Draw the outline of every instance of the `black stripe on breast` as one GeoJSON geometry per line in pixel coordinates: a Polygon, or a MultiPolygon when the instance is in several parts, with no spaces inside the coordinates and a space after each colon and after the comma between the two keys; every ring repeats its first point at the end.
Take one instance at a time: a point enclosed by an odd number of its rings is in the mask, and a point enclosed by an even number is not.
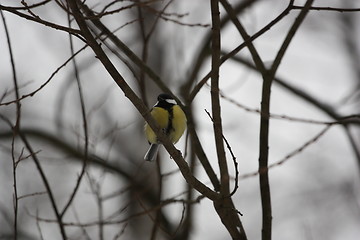
{"type": "Polygon", "coordinates": [[[169,135],[170,133],[173,129],[172,121],[173,119],[173,108],[171,107],[167,109],[165,110],[167,110],[169,114],[168,119],[168,125],[166,129],[166,135],[169,135]]]}

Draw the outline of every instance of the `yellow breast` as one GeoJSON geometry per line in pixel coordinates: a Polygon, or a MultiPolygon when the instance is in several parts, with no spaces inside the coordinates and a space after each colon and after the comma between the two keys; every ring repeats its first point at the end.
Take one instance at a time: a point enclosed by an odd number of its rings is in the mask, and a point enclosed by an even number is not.
{"type": "Polygon", "coordinates": [[[187,120],[185,115],[181,108],[177,105],[176,105],[172,107],[173,111],[173,117],[172,121],[173,131],[170,132],[169,136],[173,143],[175,143],[180,139],[184,132],[186,128],[187,123],[186,125],[187,120]]]}
{"type": "MultiPolygon", "coordinates": [[[[171,127],[168,131],[168,135],[170,139],[175,144],[180,138],[184,132],[186,128],[186,117],[184,113],[178,105],[174,105],[170,111],[172,111],[172,117],[170,117],[169,112],[165,109],[159,107],[155,107],[151,110],[151,114],[160,127],[165,130],[169,127],[169,119],[171,118],[171,127]]],[[[148,124],[146,122],[145,127],[145,134],[147,138],[150,143],[158,143],[157,138],[155,134],[148,124]]]]}
{"type": "MultiPolygon", "coordinates": [[[[160,128],[164,129],[168,126],[169,120],[169,115],[168,111],[162,108],[158,107],[153,107],[152,111],[151,109],[151,114],[152,116],[158,124],[160,128]]],[[[158,143],[157,138],[154,132],[146,122],[145,127],[145,134],[147,138],[147,140],[151,143],[158,143]]]]}

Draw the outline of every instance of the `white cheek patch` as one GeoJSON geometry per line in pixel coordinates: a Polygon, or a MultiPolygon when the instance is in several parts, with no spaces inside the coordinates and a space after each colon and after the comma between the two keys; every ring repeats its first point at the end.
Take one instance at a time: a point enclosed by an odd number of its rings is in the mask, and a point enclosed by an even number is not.
{"type": "Polygon", "coordinates": [[[173,99],[166,99],[165,101],[168,103],[176,105],[177,104],[175,100],[173,99]]]}

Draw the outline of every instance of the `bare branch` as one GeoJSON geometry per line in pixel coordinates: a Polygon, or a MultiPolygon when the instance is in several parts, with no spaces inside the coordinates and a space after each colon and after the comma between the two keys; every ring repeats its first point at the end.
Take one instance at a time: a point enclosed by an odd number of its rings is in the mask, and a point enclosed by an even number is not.
{"type": "Polygon", "coordinates": [[[202,183],[191,174],[189,167],[186,162],[181,155],[181,152],[177,150],[168,138],[158,126],[158,125],[155,121],[151,116],[149,111],[140,99],[136,95],[126,82],[124,78],[120,74],[110,60],[106,55],[90,32],[84,19],[79,10],[77,3],[73,1],[67,1],[77,22],[88,44],[93,50],[96,55],[113,79],[122,90],[127,98],[129,99],[149,124],[156,134],[158,138],[163,144],[178,166],[182,174],[188,183],[190,184],[197,190],[206,196],[211,199],[218,199],[218,194],[214,192],[202,183]]]}
{"type": "Polygon", "coordinates": [[[51,1],[52,0],[45,0],[41,2],[30,5],[29,5],[23,0],[20,2],[25,6],[21,7],[10,7],[13,8],[15,10],[28,10],[30,9],[39,7],[44,5],[51,1]]]}
{"type": "Polygon", "coordinates": [[[0,103],[0,107],[2,105],[7,105],[19,102],[24,99],[28,97],[32,97],[46,86],[56,75],[59,71],[65,67],[68,63],[74,59],[76,55],[77,55],[87,47],[89,46],[85,45],[70,57],[61,65],[53,72],[50,76],[40,87],[33,91],[27,94],[25,94],[20,97],[10,101],[6,102],[0,103]]]}
{"type": "MultiPolygon", "coordinates": [[[[17,173],[16,175],[18,161],[20,160],[16,160],[15,155],[15,139],[18,134],[20,128],[21,112],[21,106],[20,102],[16,102],[16,121],[14,126],[11,125],[10,120],[7,120],[9,124],[13,131],[11,146],[12,167],[13,167],[12,171],[13,177],[13,191],[14,189],[13,198],[14,221],[14,236],[15,240],[17,240],[18,234],[18,201],[17,178],[17,173]]],[[[18,81],[17,77],[15,64],[10,37],[5,17],[2,10],[0,10],[1,15],[4,27],[7,40],[8,48],[9,52],[12,71],[15,95],[16,98],[19,98],[19,94],[18,81]]]]}
{"type": "MultiPolygon", "coordinates": [[[[325,7],[321,7],[313,6],[309,8],[309,10],[324,11],[329,11],[344,12],[359,12],[360,10],[360,8],[343,8],[325,7]]],[[[301,10],[305,8],[304,6],[300,6],[294,5],[292,8],[292,9],[297,10],[301,10]]]]}
{"type": "Polygon", "coordinates": [[[301,11],[298,16],[295,20],[284,40],[278,52],[272,65],[270,70],[270,74],[274,77],[278,68],[279,67],[281,62],[290,43],[291,42],[300,26],[303,22],[313,2],[313,0],[309,0],[305,3],[304,7],[301,11]]]}
{"type": "MultiPolygon", "coordinates": [[[[262,171],[268,167],[269,139],[269,126],[270,104],[271,87],[274,77],[282,59],[287,49],[297,30],[300,26],[308,12],[308,8],[312,5],[313,0],[308,0],[305,4],[305,8],[300,13],[294,22],[277,54],[270,70],[265,72],[260,70],[263,78],[263,84],[261,100],[261,113],[260,126],[259,149],[259,171],[262,171]]],[[[270,189],[268,171],[263,174],[259,175],[261,199],[262,205],[262,212],[263,216],[262,221],[262,240],[271,240],[272,236],[272,213],[270,189]]]]}
{"type": "Polygon", "coordinates": [[[247,46],[250,52],[256,67],[260,70],[259,71],[265,74],[266,70],[263,62],[258,52],[252,43],[252,42],[249,35],[236,16],[236,13],[227,0],[220,0],[220,1],[224,7],[228,14],[231,20],[244,40],[245,41],[247,41],[247,46]]]}
{"type": "MultiPolygon", "coordinates": [[[[265,33],[269,30],[282,19],[291,11],[292,7],[292,1],[290,1],[288,7],[283,10],[278,16],[253,35],[244,40],[244,42],[242,43],[237,47],[228,53],[223,55],[220,60],[221,64],[221,65],[229,59],[229,58],[236,57],[235,55],[252,42],[265,33]]],[[[200,90],[206,82],[210,79],[211,75],[211,71],[203,77],[193,89],[189,95],[189,101],[192,102],[195,97],[200,90]]],[[[231,12],[235,11],[235,9],[231,10],[229,9],[231,12]]]]}
{"type": "MultiPolygon", "coordinates": [[[[311,119],[308,119],[296,117],[286,115],[282,115],[270,113],[268,117],[275,119],[287,120],[289,121],[305,123],[323,125],[344,124],[360,124],[360,115],[352,115],[339,117],[333,121],[323,121],[311,119]]],[[[246,106],[227,96],[221,91],[220,92],[220,96],[224,99],[238,107],[248,112],[255,113],[259,113],[257,114],[263,115],[260,110],[261,109],[254,109],[246,106]]],[[[276,83],[277,79],[275,79],[276,83]]]]}
{"type": "MultiPolygon", "coordinates": [[[[123,51],[126,56],[130,59],[153,80],[163,92],[166,92],[171,94],[179,105],[183,106],[181,102],[172,92],[155,72],[138,57],[132,50],[117,37],[99,20],[97,19],[91,19],[91,22],[104,34],[122,51],[123,51]]],[[[86,16],[93,16],[94,14],[91,9],[86,6],[85,4],[81,4],[80,6],[83,11],[85,12],[86,16]]]]}
{"type": "MultiPolygon", "coordinates": [[[[67,203],[65,205],[61,213],[62,218],[65,214],[68,208],[71,204],[72,203],[79,188],[81,183],[81,181],[85,173],[88,161],[89,136],[88,131],[88,126],[86,116],[86,112],[84,99],[83,92],[78,69],[77,64],[75,60],[75,58],[72,59],[73,64],[76,82],[78,87],[79,99],[81,107],[81,112],[83,124],[84,138],[84,155],[82,168],[77,180],[74,188],[67,203]]],[[[71,52],[71,56],[75,56],[74,49],[74,45],[73,40],[71,34],[69,34],[70,48],[71,52]]],[[[71,26],[70,15],[68,12],[68,22],[70,28],[71,26]]]]}
{"type": "Polygon", "coordinates": [[[185,109],[186,114],[187,118],[187,126],[188,124],[187,130],[189,133],[191,141],[191,146],[193,146],[195,152],[206,173],[208,176],[214,188],[214,190],[218,192],[220,189],[220,183],[218,178],[208,159],[199,139],[198,135],[195,129],[194,116],[193,117],[194,114],[192,109],[192,105],[191,105],[185,109]]]}
{"type": "Polygon", "coordinates": [[[64,225],[59,211],[51,188],[44,171],[41,166],[40,162],[33,150],[25,135],[21,132],[19,132],[20,137],[25,145],[27,149],[30,153],[35,164],[38,170],[42,180],[44,184],[48,195],[50,199],[51,205],[54,211],[56,218],[56,222],[58,223],[60,230],[61,235],[63,239],[64,240],[68,239],[67,238],[67,237],[64,225]]]}
{"type": "Polygon", "coordinates": [[[318,141],[333,125],[334,124],[329,124],[321,131],[312,138],[304,143],[304,144],[290,153],[286,155],[283,159],[279,160],[272,164],[271,164],[266,168],[264,168],[255,172],[241,175],[239,179],[245,179],[251,177],[252,177],[263,174],[267,172],[271,169],[277,166],[281,165],[289,160],[296,155],[302,152],[309,146],[318,141]]]}
{"type": "Polygon", "coordinates": [[[220,194],[224,196],[229,195],[229,177],[226,158],[224,149],[223,140],[222,128],[221,111],[219,95],[219,78],[220,56],[220,14],[218,2],[217,0],[212,0],[211,3],[212,29],[212,59],[211,70],[212,74],[211,79],[211,100],[213,120],[213,124],[216,147],[217,155],[218,162],[220,170],[220,194]]]}
{"type": "Polygon", "coordinates": [[[105,6],[101,11],[93,16],[90,17],[86,17],[86,19],[90,19],[95,18],[99,19],[103,17],[103,16],[110,15],[121,12],[122,11],[133,8],[134,7],[143,7],[149,4],[156,2],[157,1],[151,0],[147,1],[141,2],[136,2],[132,4],[127,5],[123,7],[115,8],[117,9],[107,11],[107,9],[111,6],[117,2],[115,1],[114,1],[105,6]]]}
{"type": "Polygon", "coordinates": [[[34,192],[36,193],[32,193],[19,196],[18,199],[19,200],[30,197],[41,195],[47,194],[47,192],[34,192]]]}
{"type": "MultiPolygon", "coordinates": [[[[228,141],[225,137],[224,134],[222,137],[225,142],[228,149],[232,157],[234,165],[235,173],[235,185],[233,190],[230,194],[230,196],[234,195],[238,188],[238,182],[237,184],[239,174],[238,167],[238,162],[236,161],[236,157],[232,150],[232,149],[228,141]]],[[[212,122],[213,120],[213,119],[209,112],[205,109],[205,111],[211,120],[212,122]]]]}
{"type": "Polygon", "coordinates": [[[26,19],[40,24],[48,27],[53,28],[57,30],[66,31],[64,32],[70,33],[77,37],[81,40],[85,42],[85,40],[81,37],[81,33],[79,30],[65,27],[39,18],[25,14],[19,11],[15,8],[2,5],[0,5],[0,10],[6,11],[14,14],[26,19]]]}

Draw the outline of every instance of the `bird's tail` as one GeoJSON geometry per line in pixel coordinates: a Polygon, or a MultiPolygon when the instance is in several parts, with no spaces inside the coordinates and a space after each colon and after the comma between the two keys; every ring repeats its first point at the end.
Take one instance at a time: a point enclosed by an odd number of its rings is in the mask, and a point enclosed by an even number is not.
{"type": "Polygon", "coordinates": [[[151,144],[149,148],[144,157],[144,160],[149,161],[154,161],[156,159],[157,153],[159,149],[160,145],[158,144],[151,144]]]}

